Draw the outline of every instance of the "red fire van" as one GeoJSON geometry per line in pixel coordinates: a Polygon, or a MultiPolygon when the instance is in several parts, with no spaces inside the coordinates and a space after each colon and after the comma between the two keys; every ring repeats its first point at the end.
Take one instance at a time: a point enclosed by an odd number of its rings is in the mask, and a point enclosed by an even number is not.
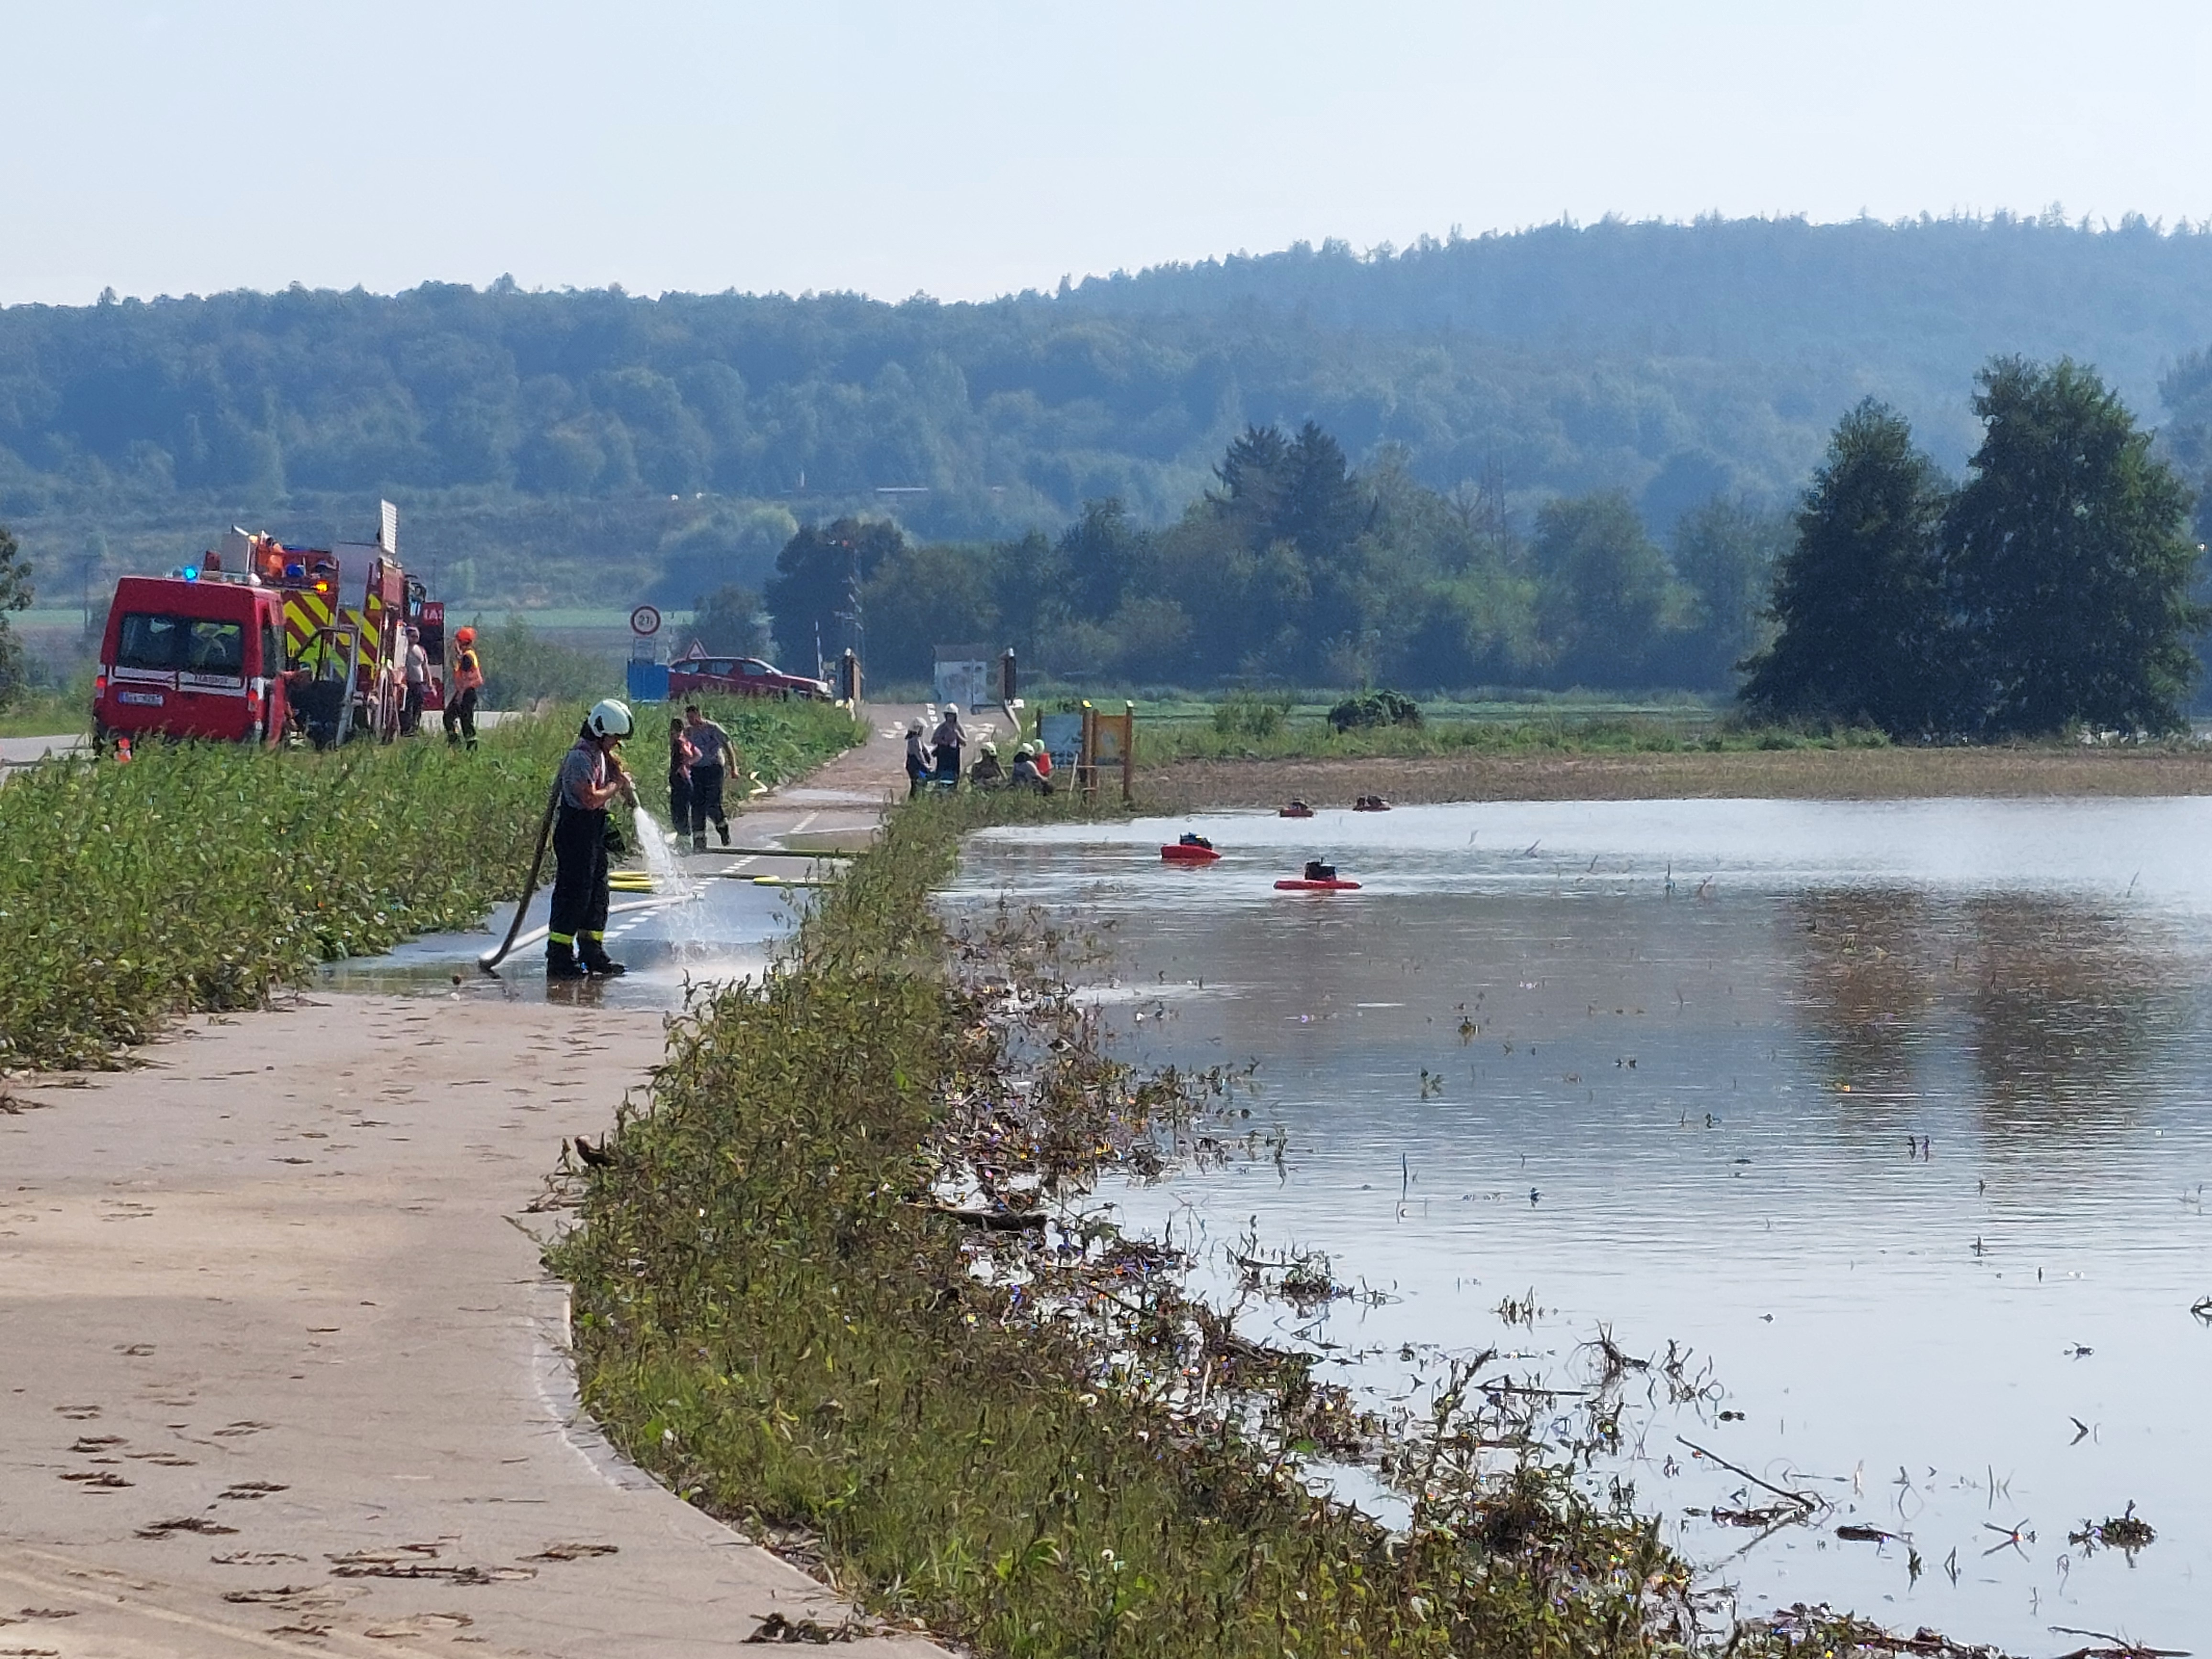
{"type": "Polygon", "coordinates": [[[167,578],[125,577],[119,581],[105,630],[95,678],[94,732],[100,741],[144,735],[273,744],[283,740],[287,724],[283,592],[245,575],[193,571],[167,578]]]}

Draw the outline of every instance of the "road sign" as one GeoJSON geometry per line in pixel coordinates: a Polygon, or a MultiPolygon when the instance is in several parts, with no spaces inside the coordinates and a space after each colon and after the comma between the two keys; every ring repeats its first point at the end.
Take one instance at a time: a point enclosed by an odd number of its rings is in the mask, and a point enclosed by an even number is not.
{"type": "Polygon", "coordinates": [[[629,623],[634,632],[641,636],[650,636],[657,634],[662,624],[661,616],[656,608],[647,605],[636,607],[630,615],[629,623]]]}

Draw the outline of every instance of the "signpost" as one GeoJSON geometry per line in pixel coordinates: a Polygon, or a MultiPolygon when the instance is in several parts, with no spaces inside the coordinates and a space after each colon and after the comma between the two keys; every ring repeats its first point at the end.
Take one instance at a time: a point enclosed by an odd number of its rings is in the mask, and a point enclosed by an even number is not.
{"type": "Polygon", "coordinates": [[[662,626],[662,617],[656,608],[649,605],[640,605],[632,612],[629,622],[635,636],[626,677],[626,689],[632,702],[666,702],[668,696],[669,674],[668,667],[659,660],[659,647],[654,638],[662,626]]]}
{"type": "Polygon", "coordinates": [[[1078,784],[1088,801],[1096,799],[1102,772],[1119,769],[1123,805],[1133,804],[1134,738],[1134,704],[1127,702],[1121,713],[1109,714],[1097,709],[1086,701],[1082,705],[1083,745],[1076,775],[1078,784]]]}

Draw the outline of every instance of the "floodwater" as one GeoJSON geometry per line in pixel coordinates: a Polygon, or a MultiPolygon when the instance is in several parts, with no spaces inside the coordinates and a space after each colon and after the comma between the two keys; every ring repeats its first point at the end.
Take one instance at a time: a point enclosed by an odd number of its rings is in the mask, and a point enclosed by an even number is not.
{"type": "Polygon", "coordinates": [[[791,876],[821,868],[795,859],[756,860],[708,854],[673,855],[664,840],[658,847],[641,836],[640,845],[657,888],[650,895],[615,891],[610,910],[607,949],[630,970],[623,976],[548,985],[542,969],[550,893],[541,887],[525,917],[524,940],[493,975],[480,971],[477,960],[504,939],[514,914],[512,903],[494,909],[484,931],[427,935],[383,955],[343,959],[324,966],[317,983],[332,991],[491,999],[550,1000],[604,1006],[679,1010],[691,986],[758,976],[795,924],[806,889],[785,885],[756,885],[752,877],[777,871],[791,876]]]}
{"type": "Polygon", "coordinates": [[[970,844],[956,903],[1015,902],[1083,918],[1109,949],[1114,979],[1096,988],[1133,1060],[1257,1065],[1248,1127],[1289,1145],[1101,1194],[1131,1224],[1214,1252],[1250,1231],[1267,1247],[1325,1250],[1338,1277],[1388,1298],[1255,1316],[1267,1334],[1328,1343],[1340,1374],[1382,1401],[1413,1398],[1447,1354],[1502,1351],[1487,1372],[1580,1386],[1600,1329],[1638,1357],[1682,1344],[1719,1386],[1690,1405],[1638,1404],[1617,1472],[1745,1613],[1803,1600],[2033,1654],[2079,1648],[2061,1626],[2203,1651],[2212,1641],[2212,1328],[2191,1308],[2211,1293],[2212,800],[2117,802],[1632,802],[1459,805],[1291,822],[1255,816],[996,832],[970,844]],[[1775,1485],[1818,1492],[1832,1511],[1763,1535],[1691,1514],[1771,1504],[1759,1486],[1692,1453],[1686,1439],[1775,1485]],[[2158,1535],[2134,1557],[2068,1540],[2133,1503],[2158,1535]],[[1363,891],[1279,894],[1271,883],[1311,855],[1333,859],[1363,891]],[[1210,834],[1226,856],[1208,869],[1164,868],[1156,848],[1184,827],[1210,834]],[[1894,1534],[1887,1542],[1838,1539],[1844,1523],[1894,1534]],[[1533,1324],[1499,1312],[1531,1299],[1533,1324]]]}

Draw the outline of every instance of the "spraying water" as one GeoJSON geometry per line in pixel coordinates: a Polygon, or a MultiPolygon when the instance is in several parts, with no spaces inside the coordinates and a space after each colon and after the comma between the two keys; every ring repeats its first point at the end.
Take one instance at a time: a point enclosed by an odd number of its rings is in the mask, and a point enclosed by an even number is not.
{"type": "Polygon", "coordinates": [[[660,891],[687,900],[696,896],[699,890],[677,862],[670,848],[668,838],[651,813],[641,805],[633,808],[635,835],[649,871],[660,891]]]}

